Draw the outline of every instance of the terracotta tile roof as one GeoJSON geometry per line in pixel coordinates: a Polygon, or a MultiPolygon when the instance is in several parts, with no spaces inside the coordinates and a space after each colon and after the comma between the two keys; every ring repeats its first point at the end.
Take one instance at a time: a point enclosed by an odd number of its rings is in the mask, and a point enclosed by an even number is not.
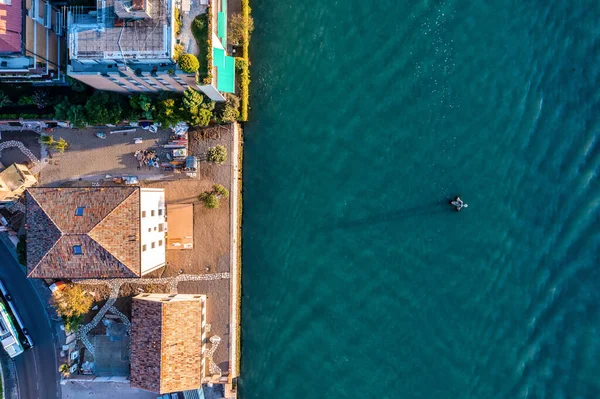
{"type": "Polygon", "coordinates": [[[131,385],[161,394],[200,388],[203,376],[202,371],[202,314],[203,302],[199,300],[161,301],[140,299],[136,297],[133,302],[132,311],[131,352],[131,385]]]}
{"type": "Polygon", "coordinates": [[[22,24],[22,2],[18,0],[13,0],[11,5],[4,4],[0,4],[0,53],[8,53],[21,52],[22,50],[21,42],[22,24]]]}
{"type": "Polygon", "coordinates": [[[27,257],[28,277],[41,278],[82,278],[105,277],[139,277],[141,273],[139,236],[140,232],[139,212],[140,190],[136,187],[78,188],[60,188],[37,187],[28,189],[26,193],[27,257]],[[83,216],[76,216],[77,207],[83,207],[83,216]],[[81,254],[74,254],[74,246],[81,246],[81,254]]]}

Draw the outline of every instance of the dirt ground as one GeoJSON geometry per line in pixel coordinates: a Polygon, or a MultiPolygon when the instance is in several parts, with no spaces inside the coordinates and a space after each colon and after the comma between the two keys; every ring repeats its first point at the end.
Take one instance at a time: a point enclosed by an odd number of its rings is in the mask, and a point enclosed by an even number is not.
{"type": "Polygon", "coordinates": [[[194,294],[201,293],[207,295],[207,323],[210,324],[210,331],[206,334],[209,338],[214,335],[220,336],[221,340],[219,346],[213,356],[213,360],[221,368],[223,376],[227,374],[229,369],[230,349],[230,312],[229,308],[230,304],[230,280],[218,280],[214,281],[191,281],[178,283],[178,292],[184,294],[194,294]]]}

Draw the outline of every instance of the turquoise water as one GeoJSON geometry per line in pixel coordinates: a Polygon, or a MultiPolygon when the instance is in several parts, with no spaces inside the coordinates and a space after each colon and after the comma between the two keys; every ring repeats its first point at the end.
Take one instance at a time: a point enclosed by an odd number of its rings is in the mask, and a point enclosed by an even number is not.
{"type": "Polygon", "coordinates": [[[369,398],[431,399],[436,398],[600,398],[600,188],[597,177],[600,164],[600,6],[597,1],[445,1],[405,0],[300,2],[288,0],[265,0],[252,3],[256,28],[252,45],[252,122],[246,126],[244,169],[242,395],[244,399],[369,398]],[[470,205],[458,214],[446,202],[457,193],[470,205]]]}

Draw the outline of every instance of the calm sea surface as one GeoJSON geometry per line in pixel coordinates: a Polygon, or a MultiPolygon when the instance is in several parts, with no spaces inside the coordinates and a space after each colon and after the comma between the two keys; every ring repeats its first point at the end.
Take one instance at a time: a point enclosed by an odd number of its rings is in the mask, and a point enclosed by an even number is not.
{"type": "Polygon", "coordinates": [[[433,399],[600,398],[600,165],[600,3],[596,0],[391,1],[323,1],[262,0],[252,2],[256,28],[252,45],[252,122],[246,126],[244,168],[242,391],[243,399],[371,398],[433,399]],[[470,205],[464,212],[454,212],[446,201],[458,193],[470,205]]]}

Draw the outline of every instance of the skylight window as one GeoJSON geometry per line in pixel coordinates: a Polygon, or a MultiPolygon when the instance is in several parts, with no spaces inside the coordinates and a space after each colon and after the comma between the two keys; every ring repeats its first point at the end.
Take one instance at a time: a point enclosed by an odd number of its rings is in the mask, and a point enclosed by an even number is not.
{"type": "Polygon", "coordinates": [[[77,216],[83,216],[85,207],[77,207],[75,214],[77,216]]]}
{"type": "Polygon", "coordinates": [[[74,245],[73,248],[73,253],[77,255],[79,255],[83,254],[81,245],[74,245]]]}

